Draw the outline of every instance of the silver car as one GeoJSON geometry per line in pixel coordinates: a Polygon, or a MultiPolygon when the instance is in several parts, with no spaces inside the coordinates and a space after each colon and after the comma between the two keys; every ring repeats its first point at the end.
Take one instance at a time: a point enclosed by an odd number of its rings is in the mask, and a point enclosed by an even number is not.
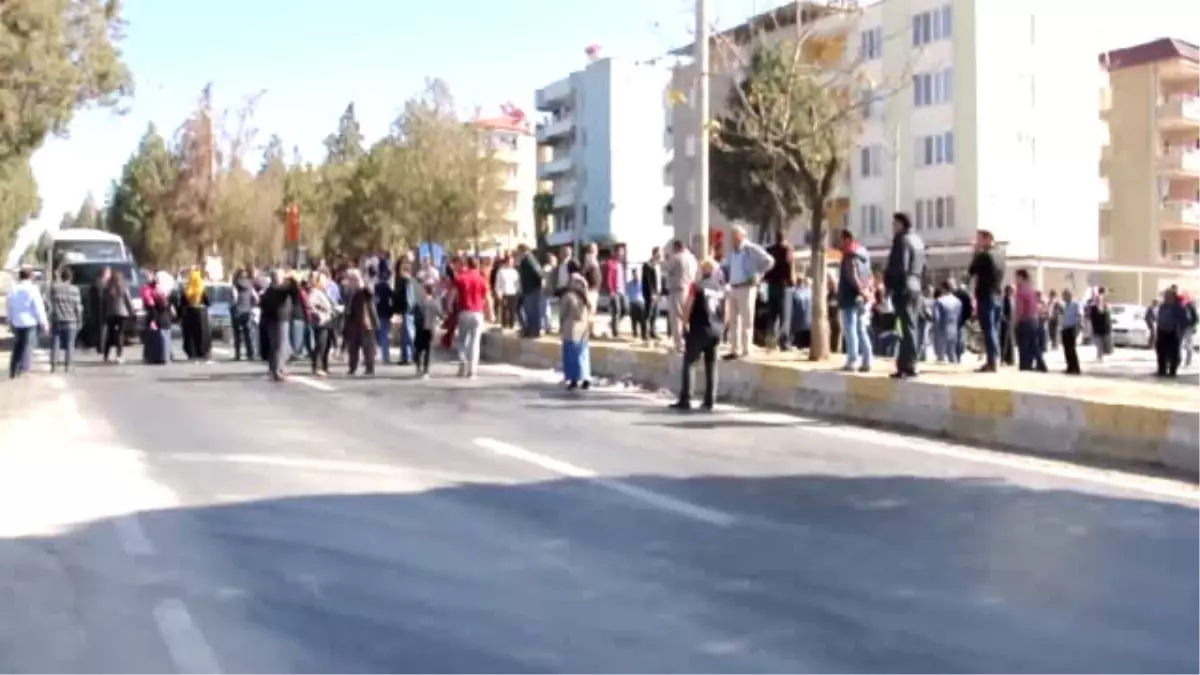
{"type": "Polygon", "coordinates": [[[209,302],[208,310],[210,323],[210,328],[214,338],[229,339],[232,334],[232,309],[234,302],[234,290],[231,284],[226,283],[210,284],[206,290],[209,302]]]}

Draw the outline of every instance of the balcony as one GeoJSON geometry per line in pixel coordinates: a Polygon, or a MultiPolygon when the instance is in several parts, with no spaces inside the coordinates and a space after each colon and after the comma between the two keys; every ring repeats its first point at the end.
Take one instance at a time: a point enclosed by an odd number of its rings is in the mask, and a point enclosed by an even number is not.
{"type": "Polygon", "coordinates": [[[535,106],[538,111],[545,112],[550,112],[560,107],[571,99],[572,91],[571,77],[567,77],[550,84],[535,92],[535,106]]]}
{"type": "Polygon", "coordinates": [[[1200,65],[1193,61],[1186,59],[1175,59],[1158,64],[1157,68],[1160,81],[1166,83],[1185,83],[1194,84],[1200,75],[1200,65]]]}
{"type": "Polygon", "coordinates": [[[1159,172],[1173,178],[1195,178],[1200,177],[1200,149],[1182,146],[1174,146],[1166,149],[1160,153],[1157,159],[1157,167],[1159,172]]]}
{"type": "Polygon", "coordinates": [[[1158,107],[1157,115],[1160,128],[1168,130],[1200,129],[1200,98],[1192,96],[1173,96],[1162,101],[1158,107]]]}
{"type": "Polygon", "coordinates": [[[556,177],[563,175],[571,171],[573,162],[572,158],[569,154],[553,158],[538,165],[538,176],[539,180],[552,180],[556,177]]]}
{"type": "Polygon", "coordinates": [[[1200,261],[1200,257],[1193,253],[1182,252],[1170,253],[1165,256],[1165,261],[1171,265],[1179,265],[1192,268],[1197,267],[1200,261]]]}
{"type": "Polygon", "coordinates": [[[569,135],[573,132],[574,126],[574,122],[573,117],[567,116],[559,119],[553,120],[542,123],[537,126],[537,141],[540,143],[550,143],[552,140],[561,138],[569,135]]]}
{"type": "Polygon", "coordinates": [[[554,209],[565,209],[572,208],[575,203],[575,195],[569,191],[564,191],[562,192],[555,192],[553,204],[554,209]]]}
{"type": "Polygon", "coordinates": [[[1200,202],[1188,200],[1172,200],[1164,202],[1160,216],[1160,229],[1167,230],[1178,230],[1182,229],[1189,230],[1200,229],[1200,202]]]}

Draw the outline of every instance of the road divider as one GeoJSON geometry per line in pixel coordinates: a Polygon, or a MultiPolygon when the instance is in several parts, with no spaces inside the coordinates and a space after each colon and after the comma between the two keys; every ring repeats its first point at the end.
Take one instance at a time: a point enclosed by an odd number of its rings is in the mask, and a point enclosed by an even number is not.
{"type": "MultiPolygon", "coordinates": [[[[1017,388],[1024,379],[1000,375],[958,375],[894,381],[883,371],[865,374],[802,367],[752,358],[720,364],[718,399],[850,421],[857,424],[923,433],[956,441],[1081,461],[1165,470],[1195,480],[1200,472],[1200,401],[1195,393],[1167,385],[1171,396],[1153,397],[1145,386],[1108,383],[1089,392],[1086,378],[1073,378],[1074,391],[1030,391],[1017,388]]],[[[650,389],[678,389],[682,363],[680,355],[619,343],[594,342],[591,346],[591,368],[595,376],[630,382],[650,389]]],[[[559,368],[562,347],[556,338],[526,339],[494,329],[484,335],[482,354],[485,360],[535,368],[559,368]]],[[[1030,375],[1049,379],[1056,375],[1030,375]]]]}

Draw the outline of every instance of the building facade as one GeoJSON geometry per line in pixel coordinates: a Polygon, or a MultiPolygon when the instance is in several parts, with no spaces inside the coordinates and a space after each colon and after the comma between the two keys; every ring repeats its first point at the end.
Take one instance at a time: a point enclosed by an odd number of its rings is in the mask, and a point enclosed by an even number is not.
{"type": "MultiPolygon", "coordinates": [[[[1101,150],[1095,136],[1100,117],[1096,107],[1094,47],[1072,48],[1071,36],[1089,32],[1078,24],[1088,20],[1059,6],[1061,2],[958,0],[884,0],[851,13],[830,13],[812,5],[799,21],[813,21],[813,30],[845,35],[844,62],[858,62],[878,91],[851,152],[843,187],[832,207],[831,228],[849,226],[874,250],[886,248],[891,237],[891,213],[906,210],[930,248],[932,264],[955,269],[964,268],[977,230],[990,229],[1013,255],[1096,260],[1098,252],[1096,205],[1101,201],[1096,168],[1101,150]]],[[[695,120],[691,105],[678,105],[673,119],[678,140],[675,157],[676,231],[681,238],[692,239],[696,221],[694,205],[690,203],[695,120]]],[[[713,116],[720,114],[729,86],[728,63],[713,62],[711,88],[713,116]]],[[[783,41],[796,34],[796,16],[789,21],[764,15],[750,20],[783,41]]],[[[676,70],[675,86],[689,91],[695,80],[694,64],[676,70]]],[[[804,245],[808,226],[801,224],[791,232],[794,244],[804,245]]],[[[712,226],[722,227],[722,219],[713,209],[712,226]]],[[[793,4],[778,11],[797,14],[793,4]]]]}
{"type": "Polygon", "coordinates": [[[670,72],[662,67],[614,58],[604,58],[535,92],[536,109],[547,116],[537,127],[537,142],[543,146],[537,170],[537,179],[549,183],[554,199],[554,215],[547,243],[557,246],[579,241],[606,244],[625,243],[633,256],[646,255],[651,247],[661,245],[672,235],[669,227],[664,225],[663,212],[671,197],[662,177],[670,155],[663,142],[666,126],[664,107],[670,72]]]}
{"type": "Polygon", "coordinates": [[[1162,39],[1101,54],[1101,66],[1107,70],[1107,87],[1102,93],[1102,115],[1107,124],[1108,142],[1102,151],[1101,174],[1107,180],[1108,198],[1100,210],[1101,257],[1117,264],[1196,267],[1200,258],[1200,70],[1197,46],[1179,40],[1162,39]]]}
{"type": "Polygon", "coordinates": [[[503,203],[498,219],[493,220],[481,237],[480,246],[504,249],[512,248],[521,243],[533,244],[536,237],[535,226],[534,199],[537,189],[537,143],[529,124],[522,117],[502,116],[500,117],[476,120],[475,125],[485,133],[488,145],[485,151],[491,153],[499,172],[500,199],[503,203]]]}

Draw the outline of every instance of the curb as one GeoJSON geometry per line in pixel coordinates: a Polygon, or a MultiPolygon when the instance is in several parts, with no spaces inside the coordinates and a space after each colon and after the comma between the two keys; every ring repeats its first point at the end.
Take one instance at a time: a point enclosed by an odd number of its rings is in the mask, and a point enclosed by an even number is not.
{"type": "MultiPolygon", "coordinates": [[[[894,380],[883,374],[868,376],[830,371],[802,371],[761,363],[742,361],[721,363],[717,391],[722,400],[852,421],[856,423],[927,434],[959,442],[987,445],[1067,460],[1164,469],[1196,481],[1200,476],[1200,412],[1174,411],[1142,406],[1085,401],[1065,396],[978,387],[894,380]]],[[[595,342],[591,346],[591,369],[598,376],[630,381],[651,389],[677,390],[682,365],[679,356],[662,352],[636,351],[595,342]]],[[[484,335],[482,353],[484,359],[528,367],[560,369],[560,344],[549,340],[530,340],[492,330],[484,335]]]]}

